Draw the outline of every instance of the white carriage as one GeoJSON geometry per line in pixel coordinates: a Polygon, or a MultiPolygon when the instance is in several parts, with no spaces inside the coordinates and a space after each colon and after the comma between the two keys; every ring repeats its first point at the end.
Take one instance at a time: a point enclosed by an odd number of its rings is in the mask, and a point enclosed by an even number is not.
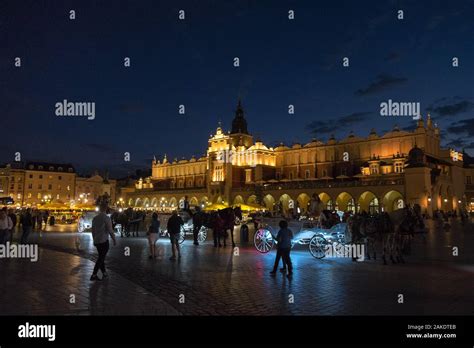
{"type": "MultiPolygon", "coordinates": [[[[292,249],[296,244],[303,245],[308,245],[309,251],[313,257],[320,259],[325,257],[330,251],[337,254],[344,251],[346,227],[346,223],[339,223],[328,229],[322,228],[317,220],[293,220],[288,222],[288,228],[292,230],[294,235],[292,242],[292,249]]],[[[282,218],[263,218],[259,223],[259,227],[254,236],[254,245],[257,250],[262,253],[268,253],[277,242],[276,238],[279,227],[278,225],[282,218]]]]}
{"type": "MultiPolygon", "coordinates": [[[[181,229],[178,241],[181,245],[185,240],[187,235],[193,236],[193,228],[194,230],[193,220],[189,213],[185,211],[180,211],[179,214],[183,220],[184,224],[181,229]]],[[[167,229],[167,223],[172,214],[159,214],[160,226],[160,236],[169,236],[167,229]]],[[[201,227],[198,233],[197,239],[200,244],[207,240],[208,230],[205,226],[201,226],[201,227]]]]}

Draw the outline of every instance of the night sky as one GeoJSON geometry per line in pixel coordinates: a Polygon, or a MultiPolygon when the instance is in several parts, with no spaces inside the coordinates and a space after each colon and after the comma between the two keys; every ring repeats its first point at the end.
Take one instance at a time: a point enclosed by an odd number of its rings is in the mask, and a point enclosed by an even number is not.
{"type": "Polygon", "coordinates": [[[420,103],[423,116],[429,111],[442,130],[445,145],[474,154],[474,1],[351,1],[156,1],[45,1],[1,0],[0,5],[0,110],[3,128],[0,162],[13,161],[15,152],[22,153],[22,159],[73,163],[80,173],[109,169],[114,177],[126,174],[137,168],[149,168],[154,154],[160,160],[165,152],[169,158],[199,156],[205,153],[209,136],[221,120],[224,129],[229,130],[239,96],[241,97],[250,132],[272,147],[278,143],[308,142],[313,138],[325,141],[333,132],[337,139],[346,137],[352,129],[356,135],[367,136],[373,126],[379,135],[398,124],[400,128],[413,127],[416,122],[407,117],[380,117],[380,103],[389,100],[420,103]],[[63,100],[96,103],[96,116],[93,121],[83,117],[56,117],[54,104],[63,100]],[[342,57],[350,57],[350,67],[342,67],[342,57]],[[124,152],[131,152],[131,163],[123,162],[124,152]],[[15,57],[21,57],[22,68],[14,67],[15,57]],[[131,57],[131,68],[124,67],[124,57],[131,57]],[[240,57],[240,68],[233,67],[233,57],[240,57]],[[295,115],[288,114],[288,104],[295,104],[295,115]],[[178,20],[178,12],[185,9],[186,20],[178,20]],[[288,10],[295,10],[295,20],[288,20],[288,10]],[[459,57],[459,67],[452,67],[452,57],[459,57]],[[186,106],[185,116],[178,113],[180,103],[186,106]],[[70,9],[76,10],[76,20],[69,20],[70,9]],[[404,10],[404,20],[397,19],[399,9],[404,10]]]}

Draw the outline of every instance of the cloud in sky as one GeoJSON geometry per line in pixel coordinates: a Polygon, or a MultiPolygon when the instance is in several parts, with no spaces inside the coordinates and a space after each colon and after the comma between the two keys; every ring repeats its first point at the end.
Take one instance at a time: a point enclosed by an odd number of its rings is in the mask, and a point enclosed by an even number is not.
{"type": "Polygon", "coordinates": [[[319,120],[313,121],[305,127],[310,131],[310,133],[315,135],[320,134],[328,134],[334,132],[342,127],[345,129],[354,125],[362,122],[367,120],[369,115],[373,112],[356,112],[354,113],[337,118],[330,119],[326,121],[321,121],[319,120]]]}
{"type": "Polygon", "coordinates": [[[396,77],[386,74],[379,74],[373,82],[370,83],[367,87],[359,89],[355,91],[355,95],[359,96],[363,96],[376,94],[391,87],[405,83],[408,79],[401,77],[396,77]]]}
{"type": "Polygon", "coordinates": [[[428,107],[427,110],[438,116],[440,118],[446,117],[453,116],[473,110],[474,106],[474,103],[467,99],[459,100],[459,97],[456,97],[452,100],[443,104],[436,102],[428,107]]]}

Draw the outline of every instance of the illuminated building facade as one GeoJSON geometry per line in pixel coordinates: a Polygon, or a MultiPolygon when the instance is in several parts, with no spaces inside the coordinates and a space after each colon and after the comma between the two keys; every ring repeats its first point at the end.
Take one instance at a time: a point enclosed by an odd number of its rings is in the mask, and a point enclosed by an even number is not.
{"type": "Polygon", "coordinates": [[[169,161],[165,155],[161,161],[153,160],[151,177],[140,179],[134,187],[123,190],[126,203],[130,207],[156,209],[174,209],[187,197],[191,205],[204,205],[214,203],[259,205],[268,210],[288,212],[292,209],[306,210],[311,196],[316,193],[329,209],[360,211],[392,211],[408,204],[420,204],[424,211],[431,215],[434,210],[458,210],[469,205],[466,189],[466,183],[469,170],[463,166],[463,154],[440,146],[440,130],[432,121],[429,115],[426,120],[418,120],[412,131],[404,131],[396,127],[386,134],[378,135],[373,129],[367,137],[360,137],[351,133],[344,139],[338,141],[332,135],[326,143],[314,139],[306,144],[280,145],[274,148],[268,147],[249,133],[243,109],[239,101],[230,132],[225,133],[220,125],[209,138],[206,155],[200,158],[169,161]]]}
{"type": "Polygon", "coordinates": [[[8,184],[6,186],[8,191],[2,193],[2,196],[9,196],[13,198],[17,206],[34,206],[41,204],[52,202],[60,202],[65,203],[70,201],[74,197],[75,181],[76,174],[73,166],[69,164],[62,164],[38,162],[29,162],[25,163],[19,162],[14,162],[0,169],[0,172],[4,173],[8,184]]]}
{"type": "Polygon", "coordinates": [[[75,194],[75,202],[89,204],[95,204],[97,198],[102,195],[106,193],[110,196],[111,201],[115,202],[116,198],[116,181],[112,179],[108,179],[107,176],[103,177],[97,173],[89,177],[76,177],[75,194]]]}

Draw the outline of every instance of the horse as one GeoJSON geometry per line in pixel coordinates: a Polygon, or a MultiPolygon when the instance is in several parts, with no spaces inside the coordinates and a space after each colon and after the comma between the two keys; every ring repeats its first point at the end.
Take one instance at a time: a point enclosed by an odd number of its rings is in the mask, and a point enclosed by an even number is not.
{"type": "Polygon", "coordinates": [[[129,235],[129,229],[128,231],[129,225],[129,219],[128,215],[124,212],[118,212],[116,211],[112,213],[111,217],[113,229],[115,229],[116,226],[120,224],[121,228],[120,233],[121,233],[121,237],[123,237],[123,234],[128,235],[129,235]]]}
{"type": "Polygon", "coordinates": [[[418,206],[411,207],[407,205],[406,207],[388,213],[393,230],[392,242],[391,246],[392,248],[391,252],[395,251],[395,255],[398,262],[404,263],[403,254],[410,254],[410,243],[414,236],[417,227],[421,227],[424,232],[424,223],[421,214],[421,208],[418,206]]]}
{"type": "Polygon", "coordinates": [[[359,243],[365,245],[366,255],[365,255],[369,261],[371,258],[370,253],[372,249],[373,252],[373,257],[376,261],[376,242],[382,238],[379,232],[379,223],[374,216],[370,216],[365,212],[362,213],[358,213],[352,216],[347,217],[346,234],[346,240],[356,244],[359,243]]]}
{"type": "Polygon", "coordinates": [[[241,208],[238,206],[234,208],[228,207],[230,208],[221,209],[217,212],[219,216],[223,221],[222,225],[224,237],[224,246],[226,246],[226,239],[227,231],[230,230],[231,237],[232,243],[232,248],[235,248],[236,244],[235,245],[233,233],[236,220],[236,216],[242,222],[242,213],[241,208]]]}

